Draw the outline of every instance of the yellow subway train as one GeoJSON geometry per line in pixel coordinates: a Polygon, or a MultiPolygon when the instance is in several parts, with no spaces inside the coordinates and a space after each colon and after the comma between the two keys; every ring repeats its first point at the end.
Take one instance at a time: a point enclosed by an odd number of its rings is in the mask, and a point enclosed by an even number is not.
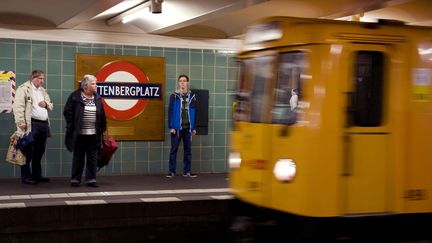
{"type": "Polygon", "coordinates": [[[240,73],[233,104],[233,127],[230,139],[229,165],[230,171],[230,187],[234,195],[241,202],[259,209],[269,210],[276,215],[319,220],[388,218],[398,220],[395,216],[420,217],[432,227],[432,31],[430,27],[410,26],[398,21],[383,20],[373,23],[282,17],[271,17],[263,20],[248,28],[238,57],[240,65],[240,73]]]}

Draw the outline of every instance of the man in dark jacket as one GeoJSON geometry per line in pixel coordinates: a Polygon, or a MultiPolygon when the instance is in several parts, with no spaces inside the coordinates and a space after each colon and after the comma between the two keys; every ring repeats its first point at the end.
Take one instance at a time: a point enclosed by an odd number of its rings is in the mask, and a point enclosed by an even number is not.
{"type": "Polygon", "coordinates": [[[191,147],[192,138],[196,133],[195,123],[196,111],[196,97],[189,89],[189,77],[183,74],[178,77],[179,90],[175,91],[170,97],[168,113],[168,126],[170,130],[171,140],[171,146],[169,164],[169,172],[166,177],[170,178],[174,176],[176,171],[176,160],[178,148],[181,140],[183,139],[184,151],[184,157],[183,161],[184,165],[183,172],[183,177],[196,177],[196,175],[191,173],[191,158],[192,160],[191,147]]]}
{"type": "Polygon", "coordinates": [[[87,186],[94,187],[99,187],[96,183],[97,159],[98,153],[101,147],[101,138],[106,129],[106,118],[102,103],[101,96],[96,93],[96,77],[92,75],[85,75],[81,82],[80,88],[72,93],[69,97],[65,105],[63,113],[66,121],[66,128],[65,143],[68,150],[73,153],[72,171],[71,182],[71,186],[76,187],[80,185],[85,162],[85,157],[87,156],[85,177],[87,186]]]}

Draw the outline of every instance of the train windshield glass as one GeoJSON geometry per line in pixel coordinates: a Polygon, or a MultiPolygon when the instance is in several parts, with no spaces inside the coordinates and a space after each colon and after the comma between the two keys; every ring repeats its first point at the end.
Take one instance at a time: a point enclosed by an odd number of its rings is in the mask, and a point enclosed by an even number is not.
{"type": "Polygon", "coordinates": [[[299,102],[302,97],[302,90],[301,81],[304,76],[303,74],[307,66],[306,58],[305,57],[306,53],[298,51],[296,52],[282,53],[279,57],[279,61],[277,73],[277,80],[275,90],[275,96],[274,105],[272,111],[272,123],[285,124],[290,125],[296,123],[299,111],[299,102]]]}
{"type": "Polygon", "coordinates": [[[274,65],[276,56],[261,56],[248,59],[242,60],[240,65],[241,71],[241,76],[236,95],[236,110],[234,119],[236,120],[260,123],[264,123],[269,121],[268,114],[268,107],[270,103],[271,89],[271,84],[274,79],[274,65]]]}

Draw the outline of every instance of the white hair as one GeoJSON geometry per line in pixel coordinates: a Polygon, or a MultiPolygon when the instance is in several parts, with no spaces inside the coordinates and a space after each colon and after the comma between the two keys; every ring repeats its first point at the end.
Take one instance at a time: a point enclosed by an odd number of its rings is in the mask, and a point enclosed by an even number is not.
{"type": "Polygon", "coordinates": [[[92,82],[97,80],[97,79],[94,75],[86,74],[80,82],[81,82],[81,88],[84,90],[88,85],[89,84],[92,82]]]}

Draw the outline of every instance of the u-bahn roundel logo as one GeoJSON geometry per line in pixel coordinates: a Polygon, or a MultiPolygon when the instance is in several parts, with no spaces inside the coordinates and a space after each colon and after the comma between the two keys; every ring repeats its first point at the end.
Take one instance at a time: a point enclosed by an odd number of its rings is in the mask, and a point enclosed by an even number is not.
{"type": "Polygon", "coordinates": [[[115,120],[129,120],[137,116],[143,112],[148,103],[148,99],[133,99],[135,92],[145,92],[146,86],[142,86],[141,84],[149,83],[149,80],[147,76],[142,70],[132,63],[124,61],[114,61],[107,64],[97,73],[96,77],[98,81],[98,92],[103,98],[103,102],[106,115],[108,117],[115,120]],[[109,89],[113,90],[111,93],[115,92],[117,95],[108,97],[100,93],[106,93],[111,91],[109,89]]]}

